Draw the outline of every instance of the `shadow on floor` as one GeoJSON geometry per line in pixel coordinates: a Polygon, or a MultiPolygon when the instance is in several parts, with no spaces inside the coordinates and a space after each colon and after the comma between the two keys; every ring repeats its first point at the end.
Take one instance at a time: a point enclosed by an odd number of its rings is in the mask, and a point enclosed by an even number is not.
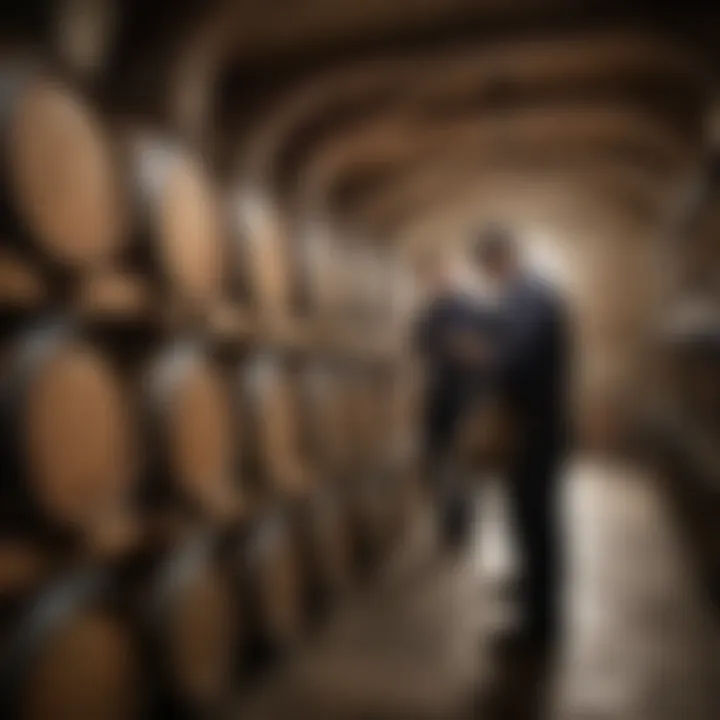
{"type": "Polygon", "coordinates": [[[482,638],[508,620],[506,597],[500,591],[509,553],[502,549],[508,537],[503,513],[484,497],[476,535],[468,553],[454,560],[438,557],[425,530],[407,544],[408,556],[339,609],[317,639],[288,660],[286,667],[244,697],[235,716],[248,720],[497,720],[703,720],[720,719],[720,629],[694,579],[691,566],[656,481],[643,468],[584,461],[571,465],[566,490],[570,582],[567,588],[567,641],[554,671],[531,658],[516,656],[500,662],[482,638]]]}

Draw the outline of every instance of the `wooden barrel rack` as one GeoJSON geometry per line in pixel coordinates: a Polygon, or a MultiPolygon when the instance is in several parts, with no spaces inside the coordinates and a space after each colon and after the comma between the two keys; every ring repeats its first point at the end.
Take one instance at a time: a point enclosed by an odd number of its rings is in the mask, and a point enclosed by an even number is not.
{"type": "MultiPolygon", "coordinates": [[[[73,17],[67,38],[53,25],[53,52],[12,53],[0,59],[0,610],[0,717],[12,720],[175,718],[205,720],[223,715],[259,671],[290,651],[354,589],[360,565],[379,565],[387,557],[391,524],[379,409],[385,391],[374,386],[377,367],[396,371],[396,349],[381,341],[392,315],[383,252],[331,237],[301,242],[290,213],[263,195],[257,203],[221,175],[210,154],[149,113],[105,99],[97,84],[112,67],[111,20],[98,15],[86,54],[73,56],[72,33],[83,31],[85,0],[65,4],[57,18],[73,17]],[[367,546],[371,560],[357,562],[367,546]]],[[[117,19],[123,20],[125,9],[111,0],[117,19]]]]}

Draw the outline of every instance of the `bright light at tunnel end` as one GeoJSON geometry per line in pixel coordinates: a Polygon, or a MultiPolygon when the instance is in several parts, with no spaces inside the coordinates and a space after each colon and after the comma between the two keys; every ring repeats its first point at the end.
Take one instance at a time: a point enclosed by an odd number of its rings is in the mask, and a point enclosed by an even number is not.
{"type": "Polygon", "coordinates": [[[523,250],[530,268],[544,278],[566,291],[571,291],[573,282],[573,266],[571,254],[564,239],[560,234],[542,226],[533,226],[523,229],[520,233],[523,250]]]}

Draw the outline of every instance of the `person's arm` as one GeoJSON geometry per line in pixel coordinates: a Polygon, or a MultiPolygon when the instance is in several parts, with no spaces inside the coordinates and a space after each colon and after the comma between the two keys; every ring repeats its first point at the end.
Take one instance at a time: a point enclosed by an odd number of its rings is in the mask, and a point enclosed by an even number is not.
{"type": "Polygon", "coordinates": [[[468,301],[455,309],[455,322],[453,327],[448,328],[443,340],[443,347],[445,355],[461,365],[472,366],[481,365],[489,361],[492,349],[488,342],[485,320],[477,309],[471,306],[468,301]]]}
{"type": "Polygon", "coordinates": [[[456,333],[449,343],[449,352],[455,360],[462,363],[472,365],[481,365],[491,360],[493,353],[492,347],[476,332],[468,331],[456,333]]]}

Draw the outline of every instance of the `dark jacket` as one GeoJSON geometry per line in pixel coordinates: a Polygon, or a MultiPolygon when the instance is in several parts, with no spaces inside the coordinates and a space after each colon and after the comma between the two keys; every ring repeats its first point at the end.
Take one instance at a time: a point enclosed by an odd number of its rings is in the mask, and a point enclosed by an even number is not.
{"type": "Polygon", "coordinates": [[[474,301],[458,293],[442,295],[431,302],[416,322],[414,336],[415,349],[426,363],[426,382],[424,426],[427,442],[432,446],[443,446],[450,442],[458,422],[472,401],[476,401],[487,382],[487,371],[473,364],[460,360],[453,352],[451,347],[454,337],[461,333],[487,337],[493,333],[496,325],[495,319],[474,301]]]}
{"type": "Polygon", "coordinates": [[[567,389],[569,382],[569,325],[564,302],[552,288],[537,278],[523,277],[514,285],[501,305],[500,312],[502,338],[496,355],[495,368],[498,383],[510,401],[517,414],[526,437],[523,443],[525,447],[542,447],[558,451],[565,447],[569,439],[568,396],[567,389]]]}

